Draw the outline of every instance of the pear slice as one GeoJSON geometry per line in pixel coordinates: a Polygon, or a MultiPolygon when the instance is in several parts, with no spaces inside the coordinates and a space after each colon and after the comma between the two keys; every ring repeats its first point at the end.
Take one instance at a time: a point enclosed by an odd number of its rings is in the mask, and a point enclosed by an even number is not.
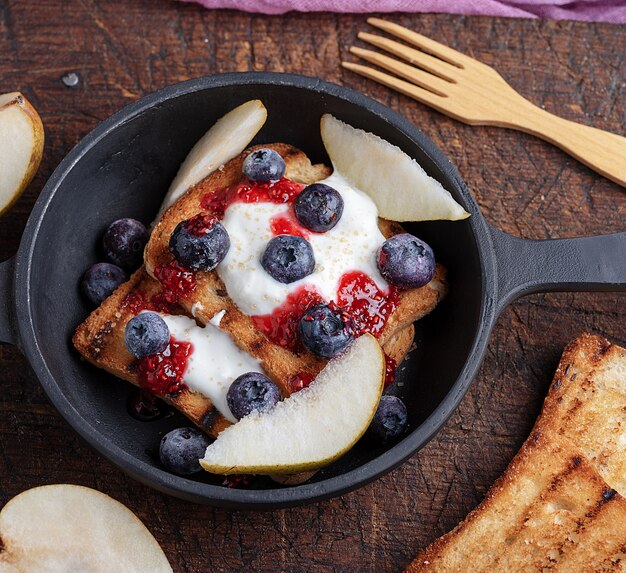
{"type": "Polygon", "coordinates": [[[321,120],[321,134],[323,142],[334,168],[338,172],[353,185],[368,195],[375,202],[380,217],[394,221],[457,220],[466,218],[470,215],[458,204],[447,190],[436,180],[428,175],[420,165],[399,148],[371,133],[353,127],[326,113],[321,120]]]}
{"type": "Polygon", "coordinates": [[[254,412],[220,433],[216,441],[207,448],[204,459],[199,461],[207,472],[221,474],[291,474],[319,468],[335,460],[351,448],[367,429],[376,410],[384,385],[385,362],[381,347],[373,336],[366,334],[355,340],[345,352],[329,361],[310,386],[292,395],[265,413],[254,412]]]}
{"type": "Polygon", "coordinates": [[[38,113],[19,91],[0,95],[0,215],[7,211],[20,196],[34,176],[41,162],[44,144],[44,129],[38,113]]]}
{"type": "Polygon", "coordinates": [[[216,122],[193,147],[181,165],[169,188],[156,220],[160,218],[161,214],[191,187],[236,156],[243,152],[265,123],[267,116],[267,111],[261,100],[250,100],[227,113],[216,122]]]}
{"type": "Polygon", "coordinates": [[[126,507],[103,493],[85,487],[66,484],[58,484],[39,487],[25,491],[11,500],[0,512],[0,573],[62,573],[82,571],[92,573],[109,573],[116,571],[127,573],[171,573],[172,569],[158,543],[138,518],[126,507]]]}

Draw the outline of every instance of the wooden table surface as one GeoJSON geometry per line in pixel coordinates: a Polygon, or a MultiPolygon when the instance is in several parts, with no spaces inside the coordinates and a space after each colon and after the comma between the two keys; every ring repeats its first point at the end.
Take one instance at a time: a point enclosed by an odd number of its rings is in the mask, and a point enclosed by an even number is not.
{"type": "MultiPolygon", "coordinates": [[[[367,487],[333,500],[289,510],[260,513],[232,512],[190,504],[158,493],[133,481],[82,443],[51,406],[18,350],[0,345],[0,506],[24,489],[48,483],[71,482],[93,487],[112,495],[135,512],[156,536],[177,572],[232,571],[400,571],[421,548],[454,526],[472,509],[515,454],[533,424],[564,345],[584,330],[626,344],[626,297],[622,293],[532,295],[511,305],[498,321],[478,376],[456,413],[435,439],[404,465],[367,487]]],[[[405,115],[433,139],[458,167],[490,223],[523,238],[557,238],[626,230],[626,191],[599,176],[556,149],[527,135],[501,129],[466,126],[340,68],[359,31],[368,29],[364,16],[315,14],[268,17],[231,12],[209,12],[197,6],[165,0],[46,0],[0,0],[0,92],[21,90],[40,111],[46,130],[46,148],[39,174],[11,212],[0,219],[0,261],[15,253],[29,212],[45,182],[65,154],[99,122],[129,102],[168,84],[216,72],[261,70],[294,72],[317,76],[361,91],[405,115]],[[79,76],[78,86],[66,87],[61,78],[72,71],[79,76]]],[[[392,19],[495,66],[512,85],[532,101],[566,118],[624,134],[626,119],[626,28],[604,24],[519,20],[443,15],[392,15],[392,19]]]]}

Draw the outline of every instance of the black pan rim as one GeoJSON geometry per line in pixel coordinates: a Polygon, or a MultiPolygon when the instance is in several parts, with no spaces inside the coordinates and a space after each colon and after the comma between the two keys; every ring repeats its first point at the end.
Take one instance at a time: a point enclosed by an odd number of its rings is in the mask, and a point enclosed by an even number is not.
{"type": "Polygon", "coordinates": [[[289,507],[326,499],[357,489],[395,468],[428,443],[453,413],[468,389],[480,364],[496,315],[494,287],[497,283],[492,241],[488,226],[456,168],[436,145],[413,124],[391,109],[356,91],[312,77],[268,72],[242,72],[201,77],[165,87],[126,106],[94,128],[69,152],[52,174],[41,193],[28,220],[16,258],[14,281],[14,294],[20,347],[28,359],[46,394],[60,414],[86,442],[121,469],[139,481],[165,493],[190,501],[237,509],[269,509],[289,507]],[[265,490],[231,489],[185,479],[138,460],[110,442],[87,420],[82,417],[60,390],[39,348],[30,306],[30,280],[33,271],[32,258],[40,226],[49,205],[67,175],[82,156],[112,130],[163,101],[201,90],[240,84],[281,85],[319,92],[342,99],[380,117],[420,147],[453,183],[471,217],[469,221],[477,246],[482,277],[483,291],[478,326],[469,355],[461,373],[448,393],[426,420],[410,434],[374,460],[343,474],[315,483],[265,490]]]}

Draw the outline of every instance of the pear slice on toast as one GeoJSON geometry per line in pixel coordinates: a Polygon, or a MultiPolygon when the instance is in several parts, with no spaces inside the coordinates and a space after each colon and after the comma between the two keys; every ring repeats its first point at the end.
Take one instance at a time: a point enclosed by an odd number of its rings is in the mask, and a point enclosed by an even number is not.
{"type": "Polygon", "coordinates": [[[233,109],[218,120],[193,147],[181,165],[167,192],[156,220],[160,219],[160,215],[191,187],[206,177],[211,173],[244,151],[252,140],[263,126],[267,118],[267,110],[260,100],[251,100],[233,109]]]}
{"type": "Polygon", "coordinates": [[[381,347],[373,336],[366,334],[355,340],[345,352],[330,361],[309,386],[280,402],[268,412],[250,414],[221,433],[213,444],[208,447],[200,465],[208,472],[220,474],[291,474],[319,468],[337,459],[351,448],[366,431],[377,408],[384,385],[385,361],[381,347]]]}
{"type": "Polygon", "coordinates": [[[326,113],[321,120],[321,136],[334,168],[353,185],[368,195],[375,202],[380,217],[397,222],[436,220],[458,220],[468,218],[469,214],[436,179],[430,177],[418,163],[396,146],[371,133],[353,127],[326,113]]]}

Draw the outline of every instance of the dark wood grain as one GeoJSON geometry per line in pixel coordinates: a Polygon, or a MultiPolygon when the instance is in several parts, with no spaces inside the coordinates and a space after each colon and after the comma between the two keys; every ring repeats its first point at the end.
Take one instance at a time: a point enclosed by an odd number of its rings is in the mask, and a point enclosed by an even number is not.
{"type": "MultiPolygon", "coordinates": [[[[626,344],[626,297],[622,294],[553,294],[532,296],[514,303],[499,319],[478,377],[452,419],[429,445],[400,468],[371,485],[335,500],[296,509],[263,513],[236,513],[188,504],[159,494],[133,481],[83,444],[51,407],[17,349],[0,345],[0,506],[23,489],[47,483],[70,482],[94,487],[110,494],[135,511],[157,537],[177,572],[232,571],[400,571],[423,546],[454,526],[477,503],[523,442],[536,416],[564,345],[582,331],[595,332],[626,344]]],[[[430,136],[455,162],[490,222],[509,233],[526,238],[564,237],[625,230],[626,192],[547,144],[523,134],[498,129],[468,127],[340,68],[358,31],[366,29],[365,16],[321,14],[267,17],[229,12],[208,12],[197,6],[161,0],[47,0],[0,0],[0,74],[3,91],[21,90],[41,112],[47,135],[43,165],[31,186],[9,214],[0,219],[0,261],[13,254],[37,194],[63,156],[101,120],[138,97],[174,82],[216,72],[258,70],[291,71],[319,77],[358,89],[404,114],[430,136]],[[69,89],[60,80],[68,71],[79,74],[80,85],[69,89]]],[[[569,119],[622,133],[626,124],[626,28],[604,24],[477,18],[446,15],[395,15],[392,19],[495,66],[516,89],[536,103],[569,119]]]]}

